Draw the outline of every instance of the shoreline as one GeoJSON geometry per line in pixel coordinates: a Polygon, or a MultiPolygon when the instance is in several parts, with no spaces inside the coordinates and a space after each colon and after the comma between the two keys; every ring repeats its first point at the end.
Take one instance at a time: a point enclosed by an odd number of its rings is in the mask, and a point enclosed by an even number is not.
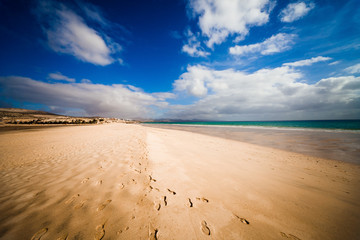
{"type": "Polygon", "coordinates": [[[14,131],[0,134],[0,159],[7,159],[0,164],[0,212],[0,239],[6,239],[102,239],[274,239],[355,239],[360,233],[358,227],[360,223],[360,166],[342,162],[334,161],[227,139],[190,132],[115,123],[114,124],[48,128],[37,131],[14,131]]]}
{"type": "Polygon", "coordinates": [[[327,128],[322,128],[300,127],[287,127],[267,126],[245,125],[219,125],[213,124],[215,125],[195,124],[181,124],[173,123],[175,124],[157,123],[152,123],[142,122],[139,124],[146,126],[165,126],[172,127],[170,126],[185,127],[199,127],[220,128],[235,128],[254,129],[275,130],[281,130],[298,131],[302,131],[323,132],[340,132],[349,133],[360,134],[360,130],[356,129],[341,129],[333,128],[335,129],[327,128]]]}
{"type": "Polygon", "coordinates": [[[213,136],[268,147],[323,158],[360,165],[360,131],[333,131],[335,130],[324,131],[317,129],[296,129],[260,127],[230,126],[177,125],[173,124],[142,124],[143,126],[153,128],[177,130],[203,134],[209,136],[213,136]]]}

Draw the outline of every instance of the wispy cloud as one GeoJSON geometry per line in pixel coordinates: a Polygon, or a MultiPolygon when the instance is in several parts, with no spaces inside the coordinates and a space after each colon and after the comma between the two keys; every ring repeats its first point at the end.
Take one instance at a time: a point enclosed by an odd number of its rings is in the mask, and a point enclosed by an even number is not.
{"type": "Polygon", "coordinates": [[[345,69],[345,71],[349,73],[354,74],[360,73],[360,63],[358,64],[356,64],[345,69]]]}
{"type": "MultiPolygon", "coordinates": [[[[80,60],[94,64],[103,66],[111,64],[115,61],[113,55],[121,51],[121,46],[104,33],[96,30],[88,25],[83,18],[64,5],[50,1],[45,3],[43,1],[38,8],[37,13],[47,38],[47,41],[50,48],[56,52],[72,55],[80,60]]],[[[96,15],[95,8],[86,8],[88,16],[100,23],[106,24],[99,13],[96,15]]]]}
{"type": "Polygon", "coordinates": [[[285,63],[282,65],[287,66],[297,67],[304,66],[309,66],[315,63],[324,61],[328,61],[332,59],[333,58],[327,57],[317,56],[319,57],[314,57],[310,59],[302,60],[294,62],[289,63],[285,63]]]}
{"type": "Polygon", "coordinates": [[[229,53],[235,55],[246,55],[250,54],[259,53],[263,55],[270,55],[276,53],[285,51],[289,49],[290,49],[294,42],[294,40],[296,36],[295,34],[279,33],[279,34],[271,36],[271,37],[267,39],[263,42],[254,44],[246,45],[239,45],[232,47],[229,49],[229,53]]]}
{"type": "Polygon", "coordinates": [[[73,78],[70,78],[66,76],[65,76],[59,72],[55,72],[57,73],[51,73],[47,76],[51,79],[56,80],[61,80],[69,82],[73,82],[77,81],[73,78]]]}
{"type": "Polygon", "coordinates": [[[214,44],[219,44],[226,40],[227,36],[234,34],[242,37],[238,38],[239,39],[247,35],[251,26],[259,26],[269,22],[269,14],[272,10],[275,2],[268,0],[254,0],[250,1],[246,0],[190,0],[189,8],[194,16],[199,16],[199,25],[202,35],[205,35],[208,39],[206,43],[208,47],[212,48],[214,44]]]}
{"type": "Polygon", "coordinates": [[[82,78],[81,83],[92,83],[92,81],[88,79],[83,79],[82,78]]]}
{"type": "Polygon", "coordinates": [[[292,3],[288,5],[287,6],[286,8],[282,10],[279,16],[281,21],[284,22],[292,22],[297,20],[305,16],[309,11],[315,7],[315,4],[313,3],[298,2],[296,3],[292,3]]]}
{"type": "Polygon", "coordinates": [[[331,65],[336,65],[340,63],[342,61],[335,61],[328,64],[330,65],[333,66],[331,65]]]}

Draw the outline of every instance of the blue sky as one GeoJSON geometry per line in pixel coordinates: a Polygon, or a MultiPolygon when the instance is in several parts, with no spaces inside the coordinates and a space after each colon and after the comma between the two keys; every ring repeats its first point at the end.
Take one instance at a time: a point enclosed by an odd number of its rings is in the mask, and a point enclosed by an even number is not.
{"type": "Polygon", "coordinates": [[[360,4],[359,0],[339,1],[203,0],[87,1],[1,0],[0,5],[0,106],[47,110],[60,114],[145,119],[262,120],[342,119],[360,118],[360,4]]]}

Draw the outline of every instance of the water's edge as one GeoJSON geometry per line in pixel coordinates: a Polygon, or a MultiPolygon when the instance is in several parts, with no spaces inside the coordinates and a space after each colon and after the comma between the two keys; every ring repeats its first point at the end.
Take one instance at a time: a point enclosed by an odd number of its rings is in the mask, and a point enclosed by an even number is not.
{"type": "Polygon", "coordinates": [[[229,126],[219,125],[215,126],[205,125],[163,124],[142,124],[144,127],[149,127],[169,129],[185,131],[197,133],[254,144],[303,154],[307,155],[356,164],[360,164],[360,131],[354,130],[310,129],[272,127],[242,126],[229,126]]]}

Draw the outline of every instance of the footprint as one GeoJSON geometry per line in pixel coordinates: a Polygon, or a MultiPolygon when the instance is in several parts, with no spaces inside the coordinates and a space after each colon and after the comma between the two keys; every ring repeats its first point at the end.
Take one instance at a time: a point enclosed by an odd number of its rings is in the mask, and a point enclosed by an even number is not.
{"type": "Polygon", "coordinates": [[[188,198],[188,201],[187,206],[191,208],[192,206],[193,208],[193,204],[190,198],[188,198]]]}
{"type": "Polygon", "coordinates": [[[161,204],[159,203],[155,203],[155,208],[158,212],[160,210],[161,206],[161,204]]]}
{"type": "Polygon", "coordinates": [[[113,200],[106,200],[105,202],[98,206],[97,211],[101,211],[113,200]]]}
{"type": "Polygon", "coordinates": [[[196,199],[200,201],[202,201],[208,203],[209,201],[209,200],[203,197],[201,198],[197,197],[196,199]]]}
{"type": "Polygon", "coordinates": [[[169,189],[167,189],[168,191],[174,195],[176,195],[176,192],[169,189]]]}
{"type": "Polygon", "coordinates": [[[280,232],[281,236],[285,238],[296,240],[301,240],[301,239],[291,234],[289,234],[287,235],[286,233],[282,232],[280,232]]]}
{"type": "Polygon", "coordinates": [[[280,232],[280,235],[283,237],[288,238],[290,237],[286,236],[288,235],[283,232],[280,232]]]}
{"type": "Polygon", "coordinates": [[[84,178],[81,182],[81,183],[85,183],[88,182],[89,178],[84,178]]]}
{"type": "Polygon", "coordinates": [[[208,226],[207,225],[206,221],[202,221],[201,224],[201,229],[204,234],[209,235],[210,235],[210,230],[208,226]]]}
{"type": "Polygon", "coordinates": [[[167,197],[165,196],[161,197],[163,198],[164,204],[166,207],[167,205],[167,197]]]}
{"type": "Polygon", "coordinates": [[[95,234],[94,237],[95,240],[99,240],[103,239],[104,235],[105,235],[104,224],[102,225],[98,225],[96,228],[95,234]]]}
{"type": "Polygon", "coordinates": [[[158,229],[154,228],[150,223],[149,226],[149,240],[157,240],[158,238],[158,229]]]}
{"type": "Polygon", "coordinates": [[[76,194],[74,195],[64,203],[67,204],[67,205],[72,203],[76,198],[80,196],[80,194],[76,194]]]}
{"type": "Polygon", "coordinates": [[[102,180],[100,180],[95,183],[97,185],[102,185],[102,180]]]}
{"type": "Polygon", "coordinates": [[[301,239],[291,234],[287,235],[292,239],[297,240],[301,240],[301,239]]]}
{"type": "Polygon", "coordinates": [[[68,238],[68,234],[62,236],[57,238],[56,240],[67,240],[68,238]]]}
{"type": "Polygon", "coordinates": [[[86,200],[82,201],[76,205],[75,204],[74,209],[78,209],[82,208],[86,201],[84,201],[86,200]]]}
{"type": "Polygon", "coordinates": [[[235,214],[233,215],[243,223],[245,224],[249,224],[249,220],[248,222],[245,218],[242,218],[238,216],[235,214]]]}
{"type": "Polygon", "coordinates": [[[150,174],[149,177],[150,181],[156,182],[156,179],[152,178],[152,176],[150,174]]]}
{"type": "Polygon", "coordinates": [[[42,229],[37,232],[32,236],[31,240],[40,240],[43,235],[48,231],[48,228],[44,228],[42,229]]]}

